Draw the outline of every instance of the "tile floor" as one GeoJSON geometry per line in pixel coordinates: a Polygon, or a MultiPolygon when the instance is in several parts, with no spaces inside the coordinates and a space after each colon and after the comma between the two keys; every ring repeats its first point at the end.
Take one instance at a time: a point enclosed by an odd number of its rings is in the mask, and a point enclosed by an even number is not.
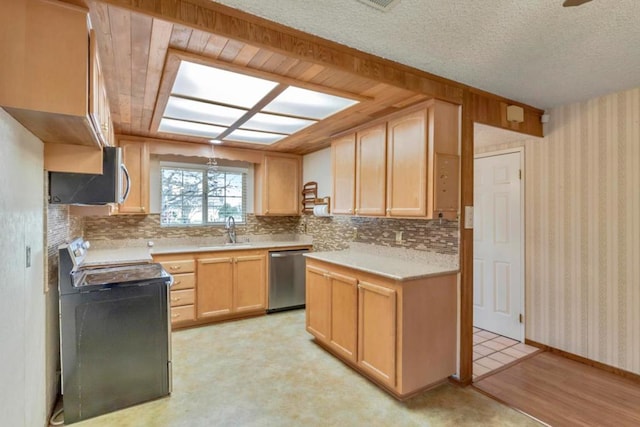
{"type": "Polygon", "coordinates": [[[497,369],[510,364],[533,353],[540,351],[538,348],[524,344],[512,339],[475,327],[473,329],[473,341],[474,345],[473,352],[473,381],[497,369]]]}
{"type": "Polygon", "coordinates": [[[169,426],[174,427],[223,426],[368,426],[479,426],[524,427],[540,425],[528,417],[484,395],[471,387],[461,388],[445,383],[404,402],[397,401],[314,343],[306,331],[304,309],[179,331],[172,334],[173,356],[173,394],[168,397],[74,424],[78,427],[100,426],[137,427],[169,426]]]}

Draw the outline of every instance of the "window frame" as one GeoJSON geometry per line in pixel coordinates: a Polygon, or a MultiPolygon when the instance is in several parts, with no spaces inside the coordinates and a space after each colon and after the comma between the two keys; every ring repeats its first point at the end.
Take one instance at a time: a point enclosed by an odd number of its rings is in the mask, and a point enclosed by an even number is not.
{"type": "MultiPolygon", "coordinates": [[[[207,165],[187,163],[160,161],[159,168],[159,175],[160,183],[159,187],[160,197],[160,223],[161,227],[225,227],[224,221],[216,222],[208,222],[209,198],[209,188],[208,177],[209,169],[207,165]],[[187,171],[199,171],[202,175],[202,192],[201,196],[202,204],[202,222],[197,224],[185,223],[163,223],[163,216],[164,212],[163,169],[169,169],[187,171]]],[[[235,220],[236,225],[245,225],[247,222],[249,169],[235,166],[217,166],[217,172],[231,173],[240,175],[242,182],[241,194],[242,220],[235,220]]],[[[225,202],[227,198],[225,194],[224,198],[225,202]]]]}

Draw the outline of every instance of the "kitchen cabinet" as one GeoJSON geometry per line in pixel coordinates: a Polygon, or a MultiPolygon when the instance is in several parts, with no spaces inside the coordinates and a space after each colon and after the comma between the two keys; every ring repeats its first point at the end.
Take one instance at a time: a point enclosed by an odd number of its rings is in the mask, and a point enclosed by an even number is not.
{"type": "Polygon", "coordinates": [[[386,124],[382,123],[356,132],[356,165],[355,180],[356,186],[355,203],[355,213],[359,215],[384,216],[386,212],[385,208],[386,178],[386,124]]]}
{"type": "Polygon", "coordinates": [[[376,216],[435,219],[439,218],[456,219],[459,208],[459,106],[438,100],[431,100],[380,119],[370,124],[338,137],[332,141],[332,157],[334,176],[333,200],[334,204],[333,214],[353,214],[365,216],[376,216]],[[350,199],[350,181],[355,179],[355,199],[350,199]],[[356,160],[352,162],[349,157],[354,151],[356,160]],[[353,152],[350,142],[355,140],[353,152]]]}
{"type": "Polygon", "coordinates": [[[264,312],[266,308],[266,254],[262,251],[236,251],[234,252],[221,252],[198,256],[197,263],[196,307],[198,319],[227,317],[234,315],[252,312],[264,312]]]}
{"type": "Polygon", "coordinates": [[[428,135],[429,143],[427,191],[428,196],[427,217],[433,219],[437,218],[456,219],[459,208],[459,172],[460,158],[459,154],[460,126],[460,107],[444,101],[434,100],[427,104],[428,108],[428,117],[429,126],[428,135]]]}
{"type": "Polygon", "coordinates": [[[92,122],[98,138],[103,146],[113,146],[115,142],[114,132],[112,124],[111,116],[104,76],[101,69],[99,57],[97,51],[96,39],[93,30],[90,33],[90,51],[91,69],[90,71],[91,81],[89,111],[92,122]]]}
{"type": "Polygon", "coordinates": [[[301,206],[300,201],[301,157],[296,155],[287,155],[265,154],[262,163],[255,166],[255,215],[267,216],[300,215],[301,206]]]}
{"type": "Polygon", "coordinates": [[[363,369],[389,386],[394,387],[396,378],[396,293],[394,289],[376,285],[363,281],[358,284],[358,364],[363,369]]]}
{"type": "Polygon", "coordinates": [[[180,255],[162,255],[154,256],[154,262],[160,262],[165,270],[173,276],[174,282],[170,289],[169,301],[170,303],[170,315],[172,327],[195,321],[195,261],[192,255],[180,255]]]}
{"type": "Polygon", "coordinates": [[[333,181],[332,214],[353,214],[355,205],[355,178],[356,156],[356,134],[352,133],[332,141],[331,148],[332,159],[333,181]]]}
{"type": "Polygon", "coordinates": [[[119,205],[118,213],[123,214],[149,214],[149,192],[149,161],[150,159],[148,147],[148,143],[124,140],[120,140],[119,144],[122,149],[123,161],[128,171],[130,179],[130,183],[129,194],[125,202],[119,205]]]}
{"type": "MultiPolygon", "coordinates": [[[[99,77],[93,74],[89,32],[86,8],[55,1],[37,0],[26,0],[17,2],[6,2],[0,15],[0,24],[6,33],[16,37],[3,38],[0,44],[4,59],[0,63],[0,105],[19,122],[44,142],[90,146],[98,151],[103,144],[100,135],[100,128],[95,125],[91,117],[92,96],[102,96],[91,91],[100,86],[99,77]]],[[[71,162],[69,172],[76,172],[71,162]]],[[[92,173],[102,173],[98,169],[92,173]]]]}
{"type": "Polygon", "coordinates": [[[357,280],[353,277],[308,265],[306,272],[306,324],[307,330],[320,340],[347,359],[355,363],[357,351],[357,280]]]}
{"type": "Polygon", "coordinates": [[[396,280],[356,269],[308,258],[307,263],[307,331],[313,335],[319,344],[395,396],[403,400],[445,380],[456,370],[456,336],[457,276],[453,273],[408,280],[396,280]]]}
{"type": "Polygon", "coordinates": [[[427,109],[421,108],[420,110],[403,115],[389,121],[387,125],[387,215],[397,217],[426,217],[427,204],[427,109]]]}

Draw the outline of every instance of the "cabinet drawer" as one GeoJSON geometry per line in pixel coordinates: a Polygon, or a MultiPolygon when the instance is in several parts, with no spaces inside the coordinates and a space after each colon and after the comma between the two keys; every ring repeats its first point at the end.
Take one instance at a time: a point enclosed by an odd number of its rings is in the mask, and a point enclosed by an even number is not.
{"type": "Polygon", "coordinates": [[[176,290],[171,291],[170,296],[170,301],[171,307],[174,307],[188,305],[193,305],[195,301],[195,289],[188,289],[186,290],[182,290],[174,291],[176,290]]]}
{"type": "Polygon", "coordinates": [[[195,273],[188,273],[184,274],[173,274],[174,283],[171,287],[171,291],[176,291],[186,289],[193,289],[195,286],[195,273]]]}
{"type": "Polygon", "coordinates": [[[187,321],[191,321],[195,320],[195,305],[184,305],[186,306],[172,307],[171,310],[171,323],[177,323],[187,321]]]}
{"type": "Polygon", "coordinates": [[[195,272],[195,260],[179,260],[177,261],[165,261],[160,263],[165,269],[165,270],[171,274],[186,273],[195,272]]]}

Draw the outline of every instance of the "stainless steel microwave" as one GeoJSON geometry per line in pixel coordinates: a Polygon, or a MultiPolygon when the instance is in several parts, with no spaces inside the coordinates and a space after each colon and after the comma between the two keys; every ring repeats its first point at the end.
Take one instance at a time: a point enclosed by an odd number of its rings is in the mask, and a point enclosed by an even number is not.
{"type": "Polygon", "coordinates": [[[49,203],[56,204],[102,205],[110,203],[123,203],[128,196],[131,184],[129,174],[122,160],[122,150],[118,147],[103,147],[103,174],[89,174],[54,172],[49,172],[49,203]]]}

